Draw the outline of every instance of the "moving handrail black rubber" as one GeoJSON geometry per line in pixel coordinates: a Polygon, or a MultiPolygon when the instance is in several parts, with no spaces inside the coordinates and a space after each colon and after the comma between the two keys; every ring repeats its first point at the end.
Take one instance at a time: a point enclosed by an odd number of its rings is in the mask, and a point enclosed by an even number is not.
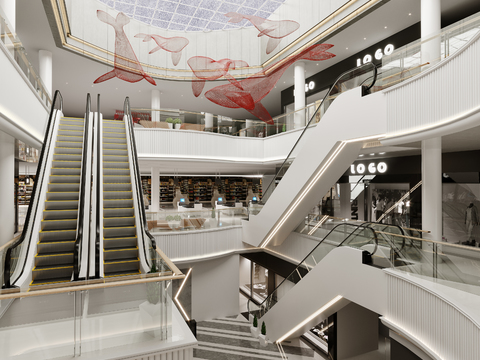
{"type": "Polygon", "coordinates": [[[80,262],[80,254],[84,230],[83,222],[84,224],[85,202],[86,174],[88,151],[88,141],[89,123],[91,107],[91,96],[88,92],[86,102],[86,110],[85,114],[82,159],[82,166],[80,183],[79,194],[79,198],[77,222],[77,234],[74,247],[74,279],[76,282],[79,278],[80,262]]]}
{"type": "MultiPolygon", "coordinates": [[[[279,175],[283,170],[287,162],[290,158],[293,152],[312,122],[312,121],[316,116],[317,112],[321,109],[322,106],[335,88],[335,86],[340,79],[345,75],[349,73],[355,72],[359,72],[362,68],[367,67],[372,67],[374,74],[372,75],[373,79],[372,83],[368,86],[361,84],[362,88],[362,94],[368,94],[369,90],[373,87],[377,79],[377,68],[373,63],[368,63],[358,67],[348,70],[343,73],[337,78],[324,97],[320,106],[316,110],[304,128],[304,129],[293,146],[279,169],[270,183],[267,187],[263,194],[267,194],[272,184],[275,184],[275,180],[279,177],[279,175]]],[[[261,203],[264,203],[262,199],[261,203]]]]}
{"type": "Polygon", "coordinates": [[[97,117],[96,126],[97,140],[96,144],[97,148],[96,179],[96,216],[95,223],[96,221],[95,236],[95,278],[100,278],[100,251],[101,239],[100,218],[102,209],[100,207],[101,202],[100,201],[102,183],[101,182],[101,167],[102,151],[101,146],[102,142],[101,133],[101,128],[100,105],[100,93],[97,96],[97,117]]]}
{"type": "MultiPolygon", "coordinates": [[[[142,229],[139,230],[143,231],[147,235],[152,243],[152,247],[155,251],[156,245],[155,238],[151,234],[148,229],[146,218],[144,201],[143,196],[143,191],[141,186],[141,182],[140,169],[139,169],[137,153],[135,138],[133,131],[133,123],[129,101],[129,97],[126,97],[124,104],[124,113],[127,117],[127,121],[129,129],[130,141],[132,152],[133,169],[136,182],[137,205],[139,206],[140,221],[141,223],[142,229]]],[[[148,257],[146,252],[147,244],[144,243],[144,248],[145,258],[149,267],[152,268],[152,264],[148,263],[148,257]]]]}
{"type": "MultiPolygon", "coordinates": [[[[293,271],[277,286],[275,288],[270,295],[267,296],[263,302],[258,305],[262,310],[264,308],[264,304],[266,304],[276,292],[279,287],[293,274],[298,273],[301,266],[310,256],[317,248],[323,244],[324,240],[326,240],[330,234],[332,234],[338,227],[348,225],[354,228],[346,238],[335,247],[340,247],[360,228],[372,230],[375,243],[375,249],[368,255],[374,255],[378,248],[378,239],[375,230],[369,227],[366,223],[358,224],[353,224],[345,222],[337,225],[332,228],[317,245],[310,251],[293,271]]],[[[250,313],[249,305],[250,299],[247,303],[247,311],[250,313]]]]}
{"type": "MultiPolygon", "coordinates": [[[[37,194],[39,183],[38,179],[40,179],[40,173],[43,168],[42,180],[45,174],[47,157],[46,156],[46,149],[49,149],[52,143],[52,139],[53,137],[51,133],[54,127],[54,111],[56,110],[57,100],[59,103],[59,107],[57,110],[63,111],[63,98],[59,90],[56,90],[54,96],[50,112],[46,130],[37,168],[35,177],[36,181],[34,182],[30,200],[31,201],[29,206],[27,212],[22,233],[18,240],[13,243],[6,251],[4,267],[4,284],[1,288],[12,288],[11,279],[12,254],[12,251],[24,242],[29,229],[36,217],[39,205],[39,201],[36,202],[35,210],[33,209],[34,199],[41,194],[37,194]],[[32,210],[34,213],[32,216],[32,210]]],[[[21,276],[25,269],[25,261],[24,263],[19,276],[21,276]]],[[[29,247],[31,242],[31,236],[29,237],[27,246],[29,247]]]]}

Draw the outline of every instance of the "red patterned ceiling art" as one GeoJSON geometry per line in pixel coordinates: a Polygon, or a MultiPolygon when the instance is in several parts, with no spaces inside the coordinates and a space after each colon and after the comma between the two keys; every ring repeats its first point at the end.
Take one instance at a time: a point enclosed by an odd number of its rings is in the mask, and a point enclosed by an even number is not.
{"type": "Polygon", "coordinates": [[[251,15],[245,15],[234,12],[225,13],[225,16],[230,18],[229,23],[237,23],[245,19],[252,23],[256,27],[259,32],[258,37],[266,36],[270,38],[267,43],[266,53],[269,54],[279,45],[281,39],[289,35],[295,31],[300,27],[300,24],[291,20],[286,20],[274,21],[251,15]]]}
{"type": "Polygon", "coordinates": [[[334,46],[329,44],[319,44],[310,46],[297,55],[290,56],[270,66],[263,71],[253,75],[251,77],[238,81],[230,77],[226,78],[232,83],[218,86],[206,92],[205,97],[214,103],[221,106],[229,108],[242,108],[248,111],[259,119],[269,124],[273,124],[273,119],[264,106],[260,102],[272,89],[290,65],[299,60],[323,61],[332,58],[336,55],[325,51],[334,46]]]}
{"type": "Polygon", "coordinates": [[[152,35],[140,33],[140,34],[135,35],[135,38],[143,38],[143,42],[147,42],[153,39],[158,45],[148,53],[151,54],[161,49],[171,53],[172,62],[174,66],[177,66],[181,58],[181,51],[189,44],[189,40],[183,37],[174,37],[168,38],[157,35],[152,35]]]}
{"type": "Polygon", "coordinates": [[[97,84],[116,77],[122,80],[132,83],[145,79],[153,85],[156,85],[155,81],[148,75],[144,71],[136,56],[134,51],[123,29],[124,26],[130,22],[129,18],[121,12],[117,15],[116,19],[107,13],[101,10],[97,10],[97,16],[99,20],[113,27],[115,31],[115,48],[114,69],[96,79],[93,83],[97,84]]]}
{"type": "Polygon", "coordinates": [[[248,63],[242,60],[223,59],[216,61],[208,57],[196,56],[191,58],[186,62],[192,70],[194,74],[199,80],[192,81],[192,90],[195,97],[198,97],[202,92],[206,81],[216,80],[222,77],[228,78],[233,84],[237,81],[227,72],[231,69],[235,69],[241,67],[249,67],[248,63]]]}

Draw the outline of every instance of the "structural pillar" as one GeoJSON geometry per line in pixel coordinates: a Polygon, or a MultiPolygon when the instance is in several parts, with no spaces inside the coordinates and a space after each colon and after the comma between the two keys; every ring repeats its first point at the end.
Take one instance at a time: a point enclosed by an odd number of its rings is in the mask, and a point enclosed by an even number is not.
{"type": "Polygon", "coordinates": [[[152,89],[154,90],[151,90],[151,101],[152,117],[151,121],[159,122],[160,120],[160,91],[156,89],[152,89]],[[156,111],[153,110],[158,110],[156,111]]]}
{"type": "Polygon", "coordinates": [[[160,169],[157,167],[152,167],[151,170],[151,202],[149,210],[152,211],[159,211],[160,209],[160,169]]]}
{"type": "MultiPolygon", "coordinates": [[[[432,231],[425,237],[438,241],[442,241],[442,142],[440,137],[422,141],[422,229],[432,231]]],[[[441,0],[421,0],[421,33],[422,41],[440,33],[441,29],[441,0]]],[[[432,65],[440,60],[441,49],[440,44],[440,37],[422,43],[422,64],[428,62],[432,65]]]]}
{"type": "Polygon", "coordinates": [[[53,66],[52,55],[51,51],[41,50],[39,52],[39,74],[42,81],[45,86],[45,90],[49,93],[48,94],[52,100],[53,98],[53,89],[52,72],[53,66]]]}
{"type": "Polygon", "coordinates": [[[350,203],[351,192],[350,183],[346,182],[347,183],[340,183],[340,217],[344,219],[351,219],[351,201],[350,203]]]}
{"type": "Polygon", "coordinates": [[[15,166],[14,149],[15,151],[15,139],[6,133],[0,131],[0,214],[1,224],[0,231],[0,247],[12,239],[13,239],[15,230],[15,190],[14,186],[15,166]]]}
{"type": "Polygon", "coordinates": [[[305,89],[305,62],[296,62],[294,69],[294,108],[295,112],[294,121],[294,128],[297,128],[305,126],[305,110],[297,111],[301,109],[304,109],[306,104],[305,89]]]}
{"type": "Polygon", "coordinates": [[[208,131],[212,132],[213,130],[213,114],[209,113],[205,113],[205,130],[208,131]]]}

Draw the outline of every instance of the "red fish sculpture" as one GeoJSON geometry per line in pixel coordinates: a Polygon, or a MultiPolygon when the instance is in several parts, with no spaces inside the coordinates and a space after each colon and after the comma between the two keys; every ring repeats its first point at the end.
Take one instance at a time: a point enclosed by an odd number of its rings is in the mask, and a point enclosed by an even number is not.
{"type": "Polygon", "coordinates": [[[206,92],[205,97],[215,104],[229,108],[243,108],[259,119],[269,124],[273,124],[273,119],[265,107],[261,104],[261,100],[269,93],[290,65],[299,60],[323,61],[332,58],[336,55],[326,51],[334,46],[329,44],[321,44],[317,45],[313,45],[296,55],[288,57],[270,66],[263,71],[253,75],[251,77],[238,81],[234,79],[226,78],[232,83],[218,86],[206,92]]]}
{"type": "Polygon", "coordinates": [[[151,54],[161,49],[171,53],[172,62],[174,66],[177,66],[180,60],[182,55],[181,51],[189,44],[189,40],[183,37],[174,37],[168,38],[157,35],[152,35],[140,33],[140,34],[135,35],[135,38],[143,38],[143,42],[147,42],[153,39],[158,46],[151,50],[148,54],[151,54]]]}
{"type": "Polygon", "coordinates": [[[113,27],[115,31],[115,46],[114,69],[111,71],[101,76],[94,81],[95,84],[100,83],[115,77],[133,83],[145,79],[153,85],[156,85],[155,81],[148,75],[144,71],[136,56],[134,51],[123,29],[124,26],[130,22],[129,18],[121,12],[117,15],[116,19],[107,13],[101,10],[97,10],[97,16],[99,20],[113,27]]]}
{"type": "Polygon", "coordinates": [[[300,24],[291,20],[286,20],[274,21],[251,15],[245,15],[234,12],[225,13],[225,16],[230,18],[229,23],[238,23],[244,19],[248,20],[250,22],[256,27],[259,32],[258,37],[266,36],[270,38],[267,43],[266,53],[269,54],[279,45],[281,39],[289,35],[295,31],[300,27],[300,24]]]}
{"type": "Polygon", "coordinates": [[[236,80],[227,72],[231,69],[235,69],[239,67],[249,67],[248,63],[242,60],[223,59],[216,61],[208,57],[196,56],[191,58],[186,62],[192,70],[194,74],[199,80],[192,81],[192,90],[195,97],[198,97],[202,92],[206,81],[216,80],[222,77],[229,78],[233,84],[236,80]]]}

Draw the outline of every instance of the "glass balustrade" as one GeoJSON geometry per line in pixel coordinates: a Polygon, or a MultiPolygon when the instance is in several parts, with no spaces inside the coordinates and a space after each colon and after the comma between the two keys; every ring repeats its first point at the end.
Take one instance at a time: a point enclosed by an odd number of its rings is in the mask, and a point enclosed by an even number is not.
{"type": "Polygon", "coordinates": [[[52,102],[50,95],[47,90],[37,71],[33,67],[28,59],[26,51],[16,33],[11,30],[9,23],[4,14],[2,9],[0,7],[0,42],[6,51],[7,55],[15,62],[31,84],[42,101],[47,107],[50,107],[52,102]]]}

